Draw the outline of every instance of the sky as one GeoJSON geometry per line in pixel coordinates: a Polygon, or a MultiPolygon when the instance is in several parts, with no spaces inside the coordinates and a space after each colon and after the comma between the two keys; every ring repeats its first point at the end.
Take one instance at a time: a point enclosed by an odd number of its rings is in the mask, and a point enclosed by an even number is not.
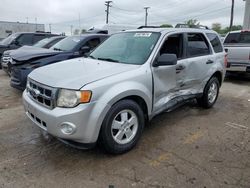
{"type": "MultiPolygon", "coordinates": [[[[223,27],[228,26],[230,21],[230,14],[231,0],[113,0],[112,6],[110,10],[110,15],[109,19],[111,24],[122,25],[127,25],[135,28],[139,26],[144,25],[145,13],[144,7],[150,7],[148,14],[148,25],[154,25],[182,23],[190,19],[196,19],[203,25],[211,27],[212,23],[221,23],[223,27]]],[[[71,34],[71,25],[75,29],[87,29],[93,26],[100,27],[105,24],[105,9],[104,0],[91,0],[87,1],[81,0],[0,0],[0,21],[26,22],[33,23],[37,20],[37,23],[45,24],[47,32],[49,29],[49,24],[51,24],[51,29],[53,33],[60,33],[64,32],[67,34],[71,34]]],[[[235,0],[235,4],[234,25],[243,25],[244,8],[245,2],[242,0],[235,0]]]]}

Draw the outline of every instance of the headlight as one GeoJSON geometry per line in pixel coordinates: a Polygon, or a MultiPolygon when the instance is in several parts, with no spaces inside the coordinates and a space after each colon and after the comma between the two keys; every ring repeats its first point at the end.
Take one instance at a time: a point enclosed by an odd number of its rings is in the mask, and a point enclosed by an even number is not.
{"type": "Polygon", "coordinates": [[[57,106],[60,107],[66,107],[71,108],[69,107],[74,107],[81,103],[86,103],[90,102],[91,96],[92,96],[92,92],[90,91],[79,91],[63,89],[60,89],[59,92],[57,102],[57,106]]]}

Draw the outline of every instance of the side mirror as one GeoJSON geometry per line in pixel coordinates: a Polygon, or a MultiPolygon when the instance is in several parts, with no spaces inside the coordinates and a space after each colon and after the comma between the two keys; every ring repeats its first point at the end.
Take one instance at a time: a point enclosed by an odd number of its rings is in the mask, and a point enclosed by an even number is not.
{"type": "Polygon", "coordinates": [[[165,66],[176,65],[177,63],[177,58],[176,54],[161,54],[163,55],[159,56],[155,63],[152,65],[155,67],[161,66],[165,66]]]}
{"type": "Polygon", "coordinates": [[[83,54],[90,52],[91,48],[90,50],[90,47],[86,46],[84,46],[80,48],[80,53],[83,54]]]}

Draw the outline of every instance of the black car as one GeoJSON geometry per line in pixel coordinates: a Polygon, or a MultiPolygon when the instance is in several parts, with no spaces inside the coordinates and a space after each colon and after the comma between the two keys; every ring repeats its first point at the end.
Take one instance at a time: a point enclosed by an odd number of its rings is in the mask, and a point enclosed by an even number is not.
{"type": "MultiPolygon", "coordinates": [[[[0,41],[0,59],[5,50],[10,50],[20,48],[21,46],[28,45],[30,46],[45,38],[48,38],[53,36],[57,36],[57,35],[49,33],[43,32],[17,32],[19,33],[15,33],[0,41]]],[[[1,66],[0,64],[0,68],[1,70],[1,66]]]]}
{"type": "Polygon", "coordinates": [[[12,59],[11,66],[11,86],[17,89],[24,90],[26,86],[27,78],[28,74],[36,68],[40,67],[61,61],[79,57],[82,57],[95,48],[102,42],[109,37],[109,35],[99,34],[86,34],[79,36],[74,36],[68,37],[64,39],[57,43],[49,49],[45,49],[39,48],[32,50],[25,51],[21,50],[16,50],[11,52],[10,55],[12,59]]]}
{"type": "MultiPolygon", "coordinates": [[[[19,52],[23,51],[36,50],[36,48],[47,48],[47,49],[54,45],[61,40],[65,38],[65,36],[56,36],[54,37],[46,38],[40,41],[39,41],[32,46],[24,46],[20,48],[19,48],[15,50],[19,50],[19,52]]],[[[10,57],[10,53],[14,50],[8,50],[4,52],[1,59],[1,64],[3,71],[5,71],[9,76],[11,73],[11,68],[10,70],[12,58],[10,57]]]]}

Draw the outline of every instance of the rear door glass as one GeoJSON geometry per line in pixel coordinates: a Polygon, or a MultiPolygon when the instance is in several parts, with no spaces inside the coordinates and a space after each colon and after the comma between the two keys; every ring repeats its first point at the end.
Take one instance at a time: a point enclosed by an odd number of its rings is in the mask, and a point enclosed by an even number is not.
{"type": "Polygon", "coordinates": [[[219,38],[216,34],[210,33],[208,33],[206,34],[210,41],[215,52],[216,53],[222,52],[223,50],[223,48],[219,38]]]}
{"type": "Polygon", "coordinates": [[[195,57],[200,56],[209,55],[210,53],[208,42],[204,36],[200,33],[188,33],[187,36],[188,41],[187,48],[187,53],[188,57],[195,57]]]}

